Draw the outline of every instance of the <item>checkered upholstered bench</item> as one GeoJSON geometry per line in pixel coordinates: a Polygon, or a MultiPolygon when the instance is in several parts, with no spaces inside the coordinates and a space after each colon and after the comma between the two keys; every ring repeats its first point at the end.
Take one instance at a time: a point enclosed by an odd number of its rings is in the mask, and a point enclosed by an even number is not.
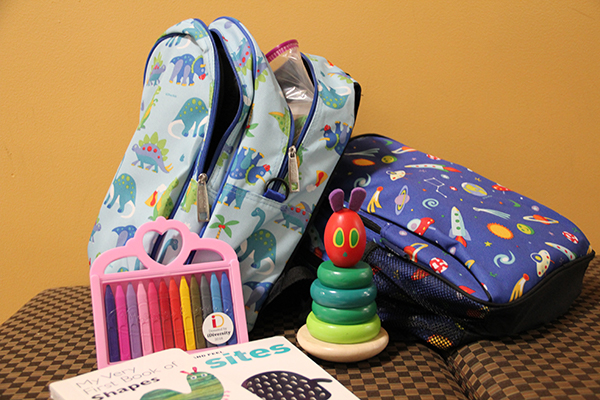
{"type": "MultiPolygon", "coordinates": [[[[361,399],[531,399],[546,398],[591,399],[600,398],[600,259],[596,258],[590,265],[584,283],[583,292],[568,313],[551,324],[517,336],[490,341],[479,341],[463,347],[449,354],[441,354],[420,343],[392,343],[378,356],[366,361],[352,364],[337,364],[315,360],[361,399]]],[[[48,383],[96,369],[92,314],[88,287],[66,287],[46,290],[32,299],[0,327],[0,399],[45,399],[49,398],[48,383]]],[[[305,322],[294,307],[297,302],[290,299],[286,304],[273,304],[264,310],[250,336],[254,339],[282,334],[295,344],[295,331],[305,322]]]]}

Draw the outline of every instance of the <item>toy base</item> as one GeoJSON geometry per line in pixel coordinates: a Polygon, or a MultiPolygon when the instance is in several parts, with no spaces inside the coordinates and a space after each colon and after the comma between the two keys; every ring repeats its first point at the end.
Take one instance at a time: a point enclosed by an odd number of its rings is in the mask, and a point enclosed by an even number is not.
{"type": "Polygon", "coordinates": [[[315,338],[310,333],[304,324],[297,333],[297,341],[303,349],[314,356],[326,361],[346,363],[349,362],[355,362],[365,360],[378,354],[386,347],[389,341],[389,336],[386,330],[382,328],[377,336],[370,340],[365,342],[353,344],[338,344],[325,342],[315,338]]]}

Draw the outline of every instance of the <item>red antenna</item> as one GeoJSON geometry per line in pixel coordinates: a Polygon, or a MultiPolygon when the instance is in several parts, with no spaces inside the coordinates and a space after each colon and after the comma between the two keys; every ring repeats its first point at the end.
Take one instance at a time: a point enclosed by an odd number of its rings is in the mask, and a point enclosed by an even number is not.
{"type": "MultiPolygon", "coordinates": [[[[180,372],[188,375],[192,375],[193,374],[185,371],[180,371],[180,372]]],[[[193,373],[197,373],[198,371],[197,367],[193,367],[193,373]]]]}

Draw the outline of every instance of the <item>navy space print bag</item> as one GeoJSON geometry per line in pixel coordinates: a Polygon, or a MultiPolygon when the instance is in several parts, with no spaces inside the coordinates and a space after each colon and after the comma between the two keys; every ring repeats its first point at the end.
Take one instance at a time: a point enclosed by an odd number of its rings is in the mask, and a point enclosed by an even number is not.
{"type": "MultiPolygon", "coordinates": [[[[551,209],[465,167],[416,150],[383,136],[363,135],[351,139],[331,179],[327,192],[339,187],[348,195],[353,187],[362,187],[368,192],[360,213],[366,228],[368,245],[363,260],[372,266],[378,291],[376,300],[382,324],[395,339],[418,338],[439,349],[448,349],[482,337],[497,337],[512,334],[541,325],[564,313],[580,293],[584,273],[594,254],[588,240],[575,224],[551,209]]],[[[319,258],[327,258],[321,239],[330,211],[327,207],[321,207],[320,215],[313,226],[310,247],[319,258]]]]}

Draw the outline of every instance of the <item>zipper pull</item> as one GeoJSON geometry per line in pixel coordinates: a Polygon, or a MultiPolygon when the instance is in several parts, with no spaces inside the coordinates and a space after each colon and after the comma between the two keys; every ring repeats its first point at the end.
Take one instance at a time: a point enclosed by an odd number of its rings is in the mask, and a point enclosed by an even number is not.
{"type": "Polygon", "coordinates": [[[296,147],[292,145],[288,150],[288,175],[290,188],[291,192],[300,192],[299,172],[298,167],[297,152],[296,147]]]}
{"type": "Polygon", "coordinates": [[[210,219],[210,208],[207,189],[207,183],[208,177],[206,173],[202,173],[198,175],[197,196],[197,217],[199,222],[208,222],[210,219]]]}

